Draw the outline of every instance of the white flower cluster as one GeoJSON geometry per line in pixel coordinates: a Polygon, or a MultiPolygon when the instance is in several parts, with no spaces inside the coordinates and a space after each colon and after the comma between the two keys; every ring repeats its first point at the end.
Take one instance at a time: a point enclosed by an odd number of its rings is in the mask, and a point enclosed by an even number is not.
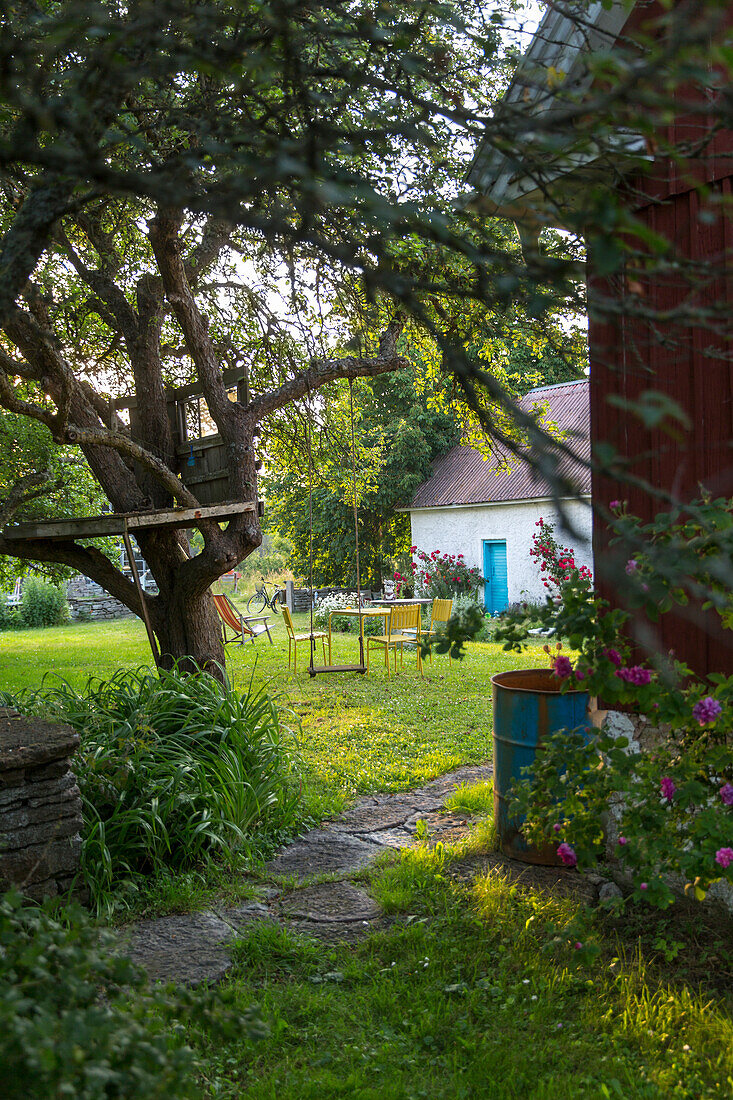
{"type": "Polygon", "coordinates": [[[318,600],[314,612],[314,623],[321,629],[328,629],[328,624],[329,614],[342,608],[357,606],[357,592],[344,593],[325,596],[318,600]]]}

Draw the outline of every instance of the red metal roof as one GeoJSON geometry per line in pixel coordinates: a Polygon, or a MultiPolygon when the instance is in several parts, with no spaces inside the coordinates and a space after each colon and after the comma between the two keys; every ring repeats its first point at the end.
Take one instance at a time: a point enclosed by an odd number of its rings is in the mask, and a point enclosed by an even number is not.
{"type": "MultiPolygon", "coordinates": [[[[527,461],[517,459],[507,452],[507,459],[511,467],[510,472],[496,473],[497,460],[484,458],[480,452],[471,447],[459,445],[434,461],[432,475],[418,488],[409,509],[438,507],[450,505],[507,502],[551,496],[547,482],[536,474],[527,461]]],[[[521,401],[520,406],[528,413],[539,401],[547,408],[546,419],[568,435],[563,441],[577,454],[577,461],[562,459],[559,472],[572,481],[579,495],[589,495],[591,487],[590,471],[589,384],[587,379],[532,389],[521,401]]]]}

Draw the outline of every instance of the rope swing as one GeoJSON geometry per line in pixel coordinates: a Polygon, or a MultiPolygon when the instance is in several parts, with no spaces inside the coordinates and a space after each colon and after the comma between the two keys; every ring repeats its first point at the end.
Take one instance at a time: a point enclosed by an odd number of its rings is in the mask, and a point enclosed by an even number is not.
{"type": "MultiPolygon", "coordinates": [[[[336,665],[332,664],[315,666],[316,639],[314,634],[313,611],[314,594],[313,581],[313,456],[312,447],[313,421],[310,388],[308,394],[307,424],[309,469],[309,553],[310,637],[310,662],[308,671],[311,678],[321,673],[353,672],[366,673],[362,618],[359,616],[359,642],[360,664],[336,665]]],[[[361,592],[358,523],[356,464],[355,445],[355,426],[353,392],[353,379],[349,377],[349,388],[352,472],[357,596],[357,606],[361,611],[361,592]]]]}

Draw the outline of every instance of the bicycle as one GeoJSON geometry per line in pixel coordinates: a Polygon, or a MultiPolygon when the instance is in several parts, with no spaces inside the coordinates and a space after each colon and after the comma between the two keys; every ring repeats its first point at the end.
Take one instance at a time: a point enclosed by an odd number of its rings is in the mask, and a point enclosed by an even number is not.
{"type": "Polygon", "coordinates": [[[261,614],[267,607],[275,613],[280,604],[283,600],[283,595],[280,590],[275,591],[272,595],[269,594],[264,577],[261,585],[256,589],[254,593],[249,599],[247,603],[247,613],[250,615],[261,614]]]}

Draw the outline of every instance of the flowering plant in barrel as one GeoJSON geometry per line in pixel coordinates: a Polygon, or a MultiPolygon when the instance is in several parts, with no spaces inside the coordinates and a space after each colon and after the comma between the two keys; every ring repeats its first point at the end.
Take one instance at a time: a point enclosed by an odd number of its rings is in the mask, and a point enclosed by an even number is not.
{"type": "MultiPolygon", "coordinates": [[[[563,689],[582,689],[601,698],[607,708],[628,703],[641,718],[654,746],[642,752],[639,744],[604,728],[589,743],[581,734],[563,730],[549,738],[527,779],[515,787],[516,810],[526,814],[525,834],[532,841],[555,839],[559,858],[568,866],[591,866],[605,849],[604,825],[613,820],[612,836],[619,860],[632,877],[636,895],[662,907],[674,900],[667,877],[670,872],[683,877],[686,892],[702,901],[711,884],[721,878],[733,882],[733,677],[713,672],[702,678],[669,654],[645,660],[629,638],[631,615],[642,610],[651,620],[692,598],[707,597],[707,607],[716,609],[724,626],[733,627],[733,604],[729,587],[724,581],[733,551],[733,526],[729,501],[700,501],[687,507],[684,519],[678,512],[658,515],[653,523],[642,527],[620,502],[613,502],[614,545],[628,545],[631,530],[638,546],[622,568],[628,580],[629,611],[611,607],[594,592],[590,579],[574,571],[558,584],[559,603],[549,597],[540,617],[578,653],[573,659],[559,651],[551,662],[563,689]]],[[[506,649],[520,648],[528,626],[519,610],[496,633],[506,649]]]]}
{"type": "Polygon", "coordinates": [[[477,600],[483,581],[479,568],[467,566],[463,554],[454,555],[434,550],[430,554],[414,545],[409,548],[413,558],[410,568],[414,578],[416,590],[432,598],[451,598],[455,596],[465,595],[477,600]]]}

